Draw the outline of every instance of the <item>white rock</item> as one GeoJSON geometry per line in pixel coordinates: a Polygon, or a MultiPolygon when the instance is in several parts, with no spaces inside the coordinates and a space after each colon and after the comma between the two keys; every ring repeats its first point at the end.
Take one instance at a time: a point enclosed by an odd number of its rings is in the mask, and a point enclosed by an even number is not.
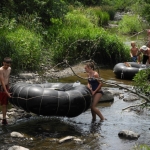
{"type": "Polygon", "coordinates": [[[32,73],[20,73],[19,76],[20,78],[25,79],[31,79],[35,78],[35,75],[32,73]]]}
{"type": "Polygon", "coordinates": [[[140,137],[140,135],[132,131],[128,130],[123,130],[119,132],[118,135],[126,138],[132,139],[136,139],[140,137]]]}
{"type": "Polygon", "coordinates": [[[30,150],[27,148],[25,148],[21,146],[20,146],[15,145],[11,147],[7,150],[30,150]]]}
{"type": "Polygon", "coordinates": [[[18,132],[12,132],[10,133],[11,137],[18,137],[23,138],[25,136],[18,132]]]}

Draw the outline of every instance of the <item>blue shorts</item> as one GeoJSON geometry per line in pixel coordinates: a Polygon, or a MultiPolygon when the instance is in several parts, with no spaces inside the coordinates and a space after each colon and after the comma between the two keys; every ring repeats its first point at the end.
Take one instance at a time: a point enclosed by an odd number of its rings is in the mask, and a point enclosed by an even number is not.
{"type": "Polygon", "coordinates": [[[131,61],[133,62],[137,62],[137,56],[133,56],[132,58],[131,56],[131,61]]]}

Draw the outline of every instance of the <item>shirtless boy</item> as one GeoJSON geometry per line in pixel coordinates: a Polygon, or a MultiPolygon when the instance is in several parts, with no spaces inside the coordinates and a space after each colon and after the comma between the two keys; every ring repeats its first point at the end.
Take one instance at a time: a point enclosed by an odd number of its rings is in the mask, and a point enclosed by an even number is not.
{"type": "Polygon", "coordinates": [[[3,115],[2,124],[5,125],[7,124],[6,115],[8,102],[8,98],[12,96],[10,95],[9,90],[9,78],[11,70],[11,62],[12,62],[11,58],[7,57],[6,58],[5,57],[3,61],[3,65],[4,66],[0,67],[0,104],[2,107],[2,113],[3,115]]]}
{"type": "Polygon", "coordinates": [[[131,60],[132,62],[136,62],[140,63],[140,55],[138,55],[139,50],[136,46],[136,45],[134,41],[132,41],[131,44],[130,54],[131,60]]]}

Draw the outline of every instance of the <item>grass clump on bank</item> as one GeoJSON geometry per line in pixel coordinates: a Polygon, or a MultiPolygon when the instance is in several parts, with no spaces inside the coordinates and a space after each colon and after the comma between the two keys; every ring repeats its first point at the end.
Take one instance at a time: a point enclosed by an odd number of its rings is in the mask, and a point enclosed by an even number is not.
{"type": "Polygon", "coordinates": [[[120,33],[125,34],[134,34],[143,30],[143,24],[141,18],[140,19],[138,15],[124,15],[122,19],[119,23],[119,27],[118,28],[120,33]]]}

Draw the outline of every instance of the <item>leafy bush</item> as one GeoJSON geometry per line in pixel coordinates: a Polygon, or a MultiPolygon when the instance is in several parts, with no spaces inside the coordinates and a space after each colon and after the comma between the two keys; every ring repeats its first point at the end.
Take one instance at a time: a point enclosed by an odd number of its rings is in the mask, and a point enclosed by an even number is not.
{"type": "Polygon", "coordinates": [[[136,33],[142,30],[142,25],[140,19],[137,15],[124,15],[122,19],[119,23],[119,32],[123,33],[124,34],[131,34],[136,33]]]}
{"type": "Polygon", "coordinates": [[[150,2],[146,4],[145,4],[143,9],[142,10],[142,15],[149,23],[150,21],[150,8],[149,10],[150,6],[150,2]]]}
{"type": "Polygon", "coordinates": [[[148,69],[142,70],[138,72],[135,76],[133,80],[134,82],[135,90],[138,92],[136,93],[140,93],[143,94],[147,96],[147,94],[150,95],[150,68],[148,69]]]}
{"type": "Polygon", "coordinates": [[[90,19],[85,16],[85,15],[78,11],[75,11],[67,13],[67,15],[65,17],[64,22],[67,27],[68,27],[68,26],[72,28],[76,28],[78,26],[82,28],[87,28],[87,27],[91,28],[95,26],[94,25],[90,20],[90,19]]]}
{"type": "Polygon", "coordinates": [[[126,61],[129,57],[129,49],[123,45],[122,41],[119,40],[117,36],[113,35],[110,35],[102,29],[96,28],[85,28],[77,27],[75,28],[66,27],[62,28],[56,39],[53,43],[51,49],[53,52],[52,58],[55,63],[59,63],[66,59],[70,62],[70,64],[76,63],[77,60],[94,59],[97,63],[102,64],[109,64],[113,65],[121,61],[126,61]]]}
{"type": "Polygon", "coordinates": [[[110,17],[107,11],[103,11],[101,7],[91,7],[93,8],[88,8],[83,11],[84,15],[86,15],[86,17],[90,19],[90,22],[91,20],[93,24],[94,23],[97,27],[97,25],[100,26],[108,25],[108,23],[110,19],[110,17]]]}
{"type": "Polygon", "coordinates": [[[39,66],[39,61],[41,53],[41,37],[38,35],[26,29],[22,26],[21,26],[11,30],[1,30],[0,43],[0,48],[1,46],[0,53],[0,58],[2,61],[3,57],[8,57],[6,56],[12,57],[14,69],[29,70],[33,70],[38,68],[39,66]]]}
{"type": "Polygon", "coordinates": [[[42,0],[44,1],[38,0],[21,0],[23,1],[18,0],[8,1],[2,0],[2,2],[0,4],[0,8],[4,8],[0,10],[0,12],[7,16],[10,20],[12,17],[15,18],[17,21],[18,16],[26,13],[31,15],[34,14],[38,14],[38,16],[43,25],[49,26],[51,24],[50,19],[53,18],[63,18],[64,14],[66,14],[68,11],[68,7],[65,2],[66,1],[60,0],[55,1],[53,0],[42,0]]]}
{"type": "Polygon", "coordinates": [[[108,25],[108,23],[110,19],[109,14],[106,12],[101,12],[97,14],[99,18],[99,20],[98,25],[101,26],[108,25]]]}
{"type": "Polygon", "coordinates": [[[35,14],[31,14],[25,13],[26,14],[18,15],[17,20],[18,24],[20,24],[26,27],[26,29],[31,30],[35,32],[40,33],[42,34],[44,31],[42,24],[40,21],[41,18],[39,17],[38,16],[35,12],[35,14]]]}
{"type": "Polygon", "coordinates": [[[123,61],[127,61],[129,57],[129,50],[118,37],[114,35],[110,35],[103,29],[98,27],[98,16],[95,12],[101,12],[100,8],[95,8],[90,8],[82,10],[78,9],[68,13],[64,18],[64,20],[57,20],[58,24],[55,24],[56,19],[55,21],[54,19],[54,26],[51,26],[48,33],[48,38],[51,42],[50,46],[50,50],[52,53],[51,57],[52,59],[55,63],[59,63],[66,59],[71,62],[69,63],[71,64],[76,63],[77,60],[92,59],[96,60],[97,62],[98,63],[103,64],[101,63],[112,65],[116,64],[118,62],[123,61]]]}

